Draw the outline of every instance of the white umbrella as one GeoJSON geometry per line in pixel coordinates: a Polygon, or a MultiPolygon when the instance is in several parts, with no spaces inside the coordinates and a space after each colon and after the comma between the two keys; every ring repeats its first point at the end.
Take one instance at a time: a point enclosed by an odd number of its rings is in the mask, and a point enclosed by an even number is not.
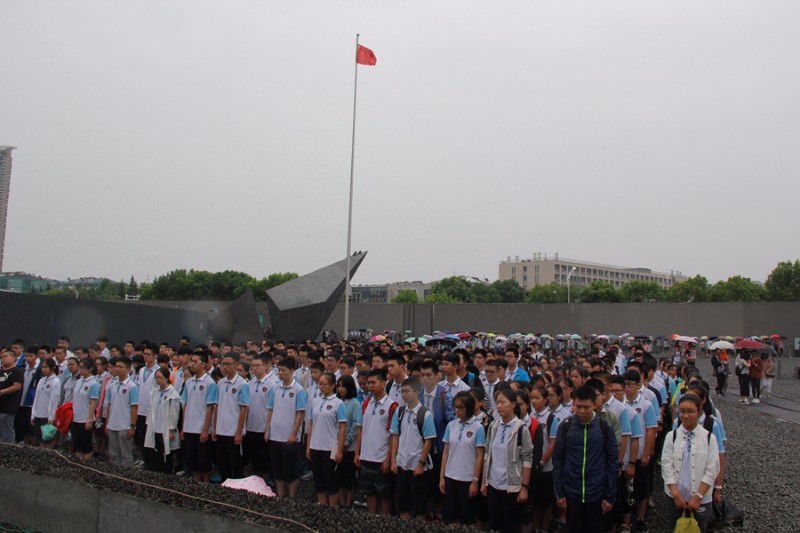
{"type": "Polygon", "coordinates": [[[719,340],[711,344],[710,349],[713,350],[721,349],[724,350],[730,350],[734,349],[734,345],[727,341],[719,340]]]}

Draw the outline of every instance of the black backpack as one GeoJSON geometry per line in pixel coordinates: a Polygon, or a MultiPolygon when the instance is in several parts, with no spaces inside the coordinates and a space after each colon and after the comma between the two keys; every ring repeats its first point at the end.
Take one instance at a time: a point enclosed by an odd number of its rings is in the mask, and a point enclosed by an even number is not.
{"type": "MultiPolygon", "coordinates": [[[[416,414],[416,421],[419,433],[424,440],[423,427],[426,413],[429,411],[425,406],[420,404],[418,410],[416,414]]],[[[402,406],[397,410],[398,420],[398,438],[401,433],[403,424],[402,424],[404,416],[406,412],[406,406],[402,406]]]]}
{"type": "MultiPolygon", "coordinates": [[[[715,425],[715,417],[712,415],[707,415],[703,423],[703,427],[707,432],[707,443],[710,443],[710,439],[715,425]]],[[[673,444],[675,443],[677,435],[677,430],[674,430],[672,440],[673,444]]]]}

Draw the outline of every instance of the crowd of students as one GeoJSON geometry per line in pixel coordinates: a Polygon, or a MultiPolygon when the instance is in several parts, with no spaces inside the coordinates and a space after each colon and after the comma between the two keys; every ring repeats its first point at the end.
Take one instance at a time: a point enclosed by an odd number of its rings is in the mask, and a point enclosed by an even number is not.
{"type": "Polygon", "coordinates": [[[361,496],[370,513],[395,513],[404,519],[445,520],[500,531],[550,531],[562,524],[566,531],[646,531],[657,473],[662,474],[670,519],[692,510],[704,532],[712,501],[722,500],[726,438],[721,419],[710,398],[709,387],[694,366],[665,358],[656,361],[640,344],[628,350],[598,342],[583,350],[541,351],[537,343],[510,344],[494,350],[468,347],[437,351],[415,342],[355,342],[286,344],[282,342],[193,345],[184,337],[178,345],[127,342],[117,347],[101,336],[90,348],[70,350],[68,337],[60,338],[55,348],[26,345],[21,339],[0,350],[0,441],[64,447],[81,459],[103,458],[122,466],[140,465],[151,470],[210,482],[215,471],[221,480],[257,473],[274,484],[278,497],[297,497],[301,477],[311,476],[319,504],[349,507],[361,496]],[[56,436],[48,440],[44,427],[56,425],[56,436]]]}

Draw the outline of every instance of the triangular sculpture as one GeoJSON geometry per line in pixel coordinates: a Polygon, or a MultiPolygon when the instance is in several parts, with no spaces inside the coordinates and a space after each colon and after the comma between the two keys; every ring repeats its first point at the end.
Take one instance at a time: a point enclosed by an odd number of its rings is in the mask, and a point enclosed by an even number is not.
{"type": "MultiPolygon", "coordinates": [[[[345,290],[346,280],[346,268],[347,258],[340,261],[270,289],[266,293],[273,338],[290,342],[293,341],[314,340],[319,336],[345,290]]],[[[357,252],[351,256],[351,279],[368,252],[357,252]]]]}

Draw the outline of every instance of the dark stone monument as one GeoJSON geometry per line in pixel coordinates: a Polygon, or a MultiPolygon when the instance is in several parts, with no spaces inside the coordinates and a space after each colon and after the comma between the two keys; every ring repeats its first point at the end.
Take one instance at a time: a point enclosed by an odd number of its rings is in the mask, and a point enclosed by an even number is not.
{"type": "MultiPolygon", "coordinates": [[[[347,258],[337,262],[268,290],[266,293],[273,338],[288,341],[301,341],[307,339],[317,339],[345,290],[346,280],[346,268],[347,258]]],[[[357,252],[351,256],[351,279],[368,252],[357,252]]]]}
{"type": "Polygon", "coordinates": [[[235,343],[241,343],[249,339],[259,341],[264,338],[258,312],[252,291],[248,290],[218,314],[209,321],[209,333],[217,340],[235,343]]]}

